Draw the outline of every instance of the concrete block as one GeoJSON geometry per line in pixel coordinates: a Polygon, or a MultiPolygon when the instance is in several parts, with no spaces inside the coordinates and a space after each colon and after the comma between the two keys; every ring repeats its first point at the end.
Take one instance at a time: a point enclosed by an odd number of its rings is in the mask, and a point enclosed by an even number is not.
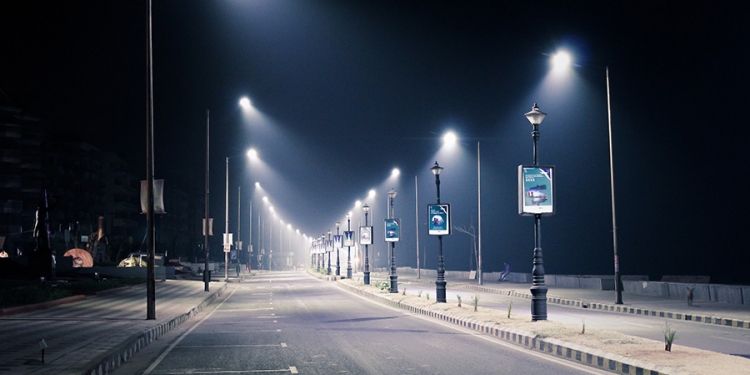
{"type": "Polygon", "coordinates": [[[639,281],[623,281],[624,291],[628,293],[657,296],[669,298],[669,290],[668,283],[661,282],[639,281]]]}
{"type": "Polygon", "coordinates": [[[555,285],[559,287],[572,288],[581,288],[580,279],[582,279],[578,276],[556,275],[555,278],[555,285]]]}
{"type": "Polygon", "coordinates": [[[742,286],[741,289],[743,297],[743,304],[746,305],[750,305],[750,286],[742,286]]]}
{"type": "Polygon", "coordinates": [[[601,278],[600,280],[601,286],[601,290],[610,290],[614,291],[615,289],[615,282],[614,278],[601,278]]]}
{"type": "Polygon", "coordinates": [[[677,283],[668,282],[669,292],[670,298],[675,299],[679,299],[687,301],[687,288],[693,288],[693,297],[694,301],[702,300],[705,301],[711,301],[710,285],[708,284],[677,283]]]}
{"type": "Polygon", "coordinates": [[[711,294],[711,301],[730,303],[735,304],[743,304],[742,288],[739,286],[726,285],[722,285],[710,284],[711,294]]]}
{"type": "MultiPolygon", "coordinates": [[[[580,288],[586,289],[605,290],[607,289],[603,289],[603,279],[598,277],[581,277],[579,281],[580,288]]],[[[612,290],[615,288],[613,286],[612,290]]]]}

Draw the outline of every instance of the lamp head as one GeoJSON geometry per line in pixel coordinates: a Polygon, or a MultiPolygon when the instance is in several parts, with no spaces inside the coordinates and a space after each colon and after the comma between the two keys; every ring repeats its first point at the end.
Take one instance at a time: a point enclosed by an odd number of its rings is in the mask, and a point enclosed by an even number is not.
{"type": "Polygon", "coordinates": [[[525,117],[529,120],[532,125],[538,125],[542,123],[547,114],[543,112],[539,111],[539,108],[536,103],[535,103],[531,111],[525,114],[525,117]]]}
{"type": "Polygon", "coordinates": [[[393,188],[387,193],[390,198],[392,199],[396,197],[397,195],[397,193],[393,188]]]}
{"type": "Polygon", "coordinates": [[[368,213],[370,208],[368,204],[367,206],[366,202],[362,207],[363,211],[366,213],[368,213]]]}
{"type": "Polygon", "coordinates": [[[335,224],[337,228],[340,226],[340,222],[338,221],[337,220],[335,224]]]}
{"type": "Polygon", "coordinates": [[[435,165],[430,169],[433,174],[437,176],[440,175],[440,174],[444,168],[440,166],[439,165],[437,161],[433,164],[435,165]]]}

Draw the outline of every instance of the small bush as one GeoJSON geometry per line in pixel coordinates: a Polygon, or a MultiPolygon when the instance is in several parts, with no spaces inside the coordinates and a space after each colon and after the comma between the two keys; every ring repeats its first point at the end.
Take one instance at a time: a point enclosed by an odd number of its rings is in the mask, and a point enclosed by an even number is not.
{"type": "Polygon", "coordinates": [[[461,296],[460,295],[457,295],[458,303],[458,307],[462,307],[462,306],[461,296]]]}
{"type": "Polygon", "coordinates": [[[510,301],[508,306],[507,317],[508,318],[512,317],[511,316],[512,307],[513,303],[514,302],[510,301]]]}
{"type": "Polygon", "coordinates": [[[472,297],[472,301],[474,308],[475,313],[477,310],[478,312],[478,304],[480,297],[479,295],[474,295],[476,296],[472,297]]]}
{"type": "Polygon", "coordinates": [[[677,338],[676,335],[676,330],[672,329],[668,323],[669,322],[665,322],[665,327],[663,331],[664,332],[665,346],[665,351],[667,351],[671,352],[671,348],[674,340],[677,338]]]}

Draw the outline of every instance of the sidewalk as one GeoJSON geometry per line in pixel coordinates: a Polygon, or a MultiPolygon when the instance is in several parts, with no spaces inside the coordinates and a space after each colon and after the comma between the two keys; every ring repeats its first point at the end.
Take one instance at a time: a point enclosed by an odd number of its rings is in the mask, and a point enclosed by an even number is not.
{"type": "MultiPolygon", "coordinates": [[[[615,304],[615,291],[606,291],[590,289],[566,288],[549,286],[547,296],[548,303],[631,314],[690,321],[750,329],[750,306],[709,301],[695,300],[692,306],[688,306],[686,300],[671,299],[645,295],[631,294],[623,292],[622,296],[623,304],[619,305],[615,304]]],[[[448,282],[447,289],[458,288],[531,299],[530,288],[532,284],[522,284],[484,280],[482,285],[477,285],[477,280],[457,279],[446,279],[448,282]]],[[[412,275],[399,276],[399,282],[428,283],[434,284],[435,280],[424,278],[418,279],[412,275]]]]}
{"type": "Polygon", "coordinates": [[[146,285],[140,285],[113,294],[91,297],[50,308],[0,317],[0,374],[105,374],[149,344],[199,312],[219,296],[228,287],[226,282],[213,280],[209,292],[204,291],[204,282],[199,280],[171,280],[156,283],[156,320],[147,320],[146,285]],[[48,345],[44,353],[44,364],[39,344],[42,339],[48,345]]]}

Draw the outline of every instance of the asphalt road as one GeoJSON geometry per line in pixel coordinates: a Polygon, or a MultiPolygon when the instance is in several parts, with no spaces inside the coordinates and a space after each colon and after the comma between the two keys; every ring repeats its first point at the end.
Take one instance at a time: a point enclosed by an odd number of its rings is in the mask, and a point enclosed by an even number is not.
{"type": "MultiPolygon", "coordinates": [[[[719,325],[680,320],[666,319],[652,316],[638,315],[587,309],[548,303],[547,305],[548,319],[580,326],[585,323],[587,329],[595,328],[619,332],[630,335],[659,341],[663,341],[663,331],[667,322],[677,333],[675,344],[750,358],[750,330],[719,325]]],[[[457,294],[462,296],[464,301],[470,301],[472,296],[480,295],[480,306],[507,312],[509,301],[513,302],[512,311],[514,315],[530,317],[530,301],[526,299],[470,290],[461,290],[455,287],[448,287],[448,300],[455,300],[457,294]]],[[[435,284],[421,283],[399,283],[400,290],[407,288],[410,294],[420,291],[435,293],[435,284]]]]}
{"type": "Polygon", "coordinates": [[[259,274],[248,282],[232,284],[226,293],[200,314],[139,353],[131,360],[117,370],[115,374],[322,374],[561,374],[605,374],[609,373],[515,347],[485,335],[385,306],[337,288],[336,283],[317,280],[302,272],[268,272],[259,274]]]}

